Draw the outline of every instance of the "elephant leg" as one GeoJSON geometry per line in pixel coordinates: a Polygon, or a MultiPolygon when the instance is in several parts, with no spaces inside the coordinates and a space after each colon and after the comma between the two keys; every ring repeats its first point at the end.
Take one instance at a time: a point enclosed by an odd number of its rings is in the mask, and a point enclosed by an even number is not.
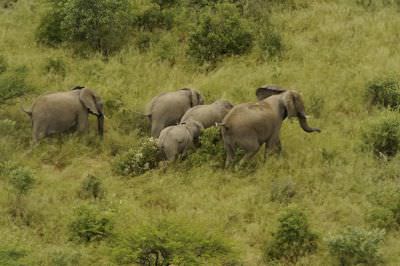
{"type": "Polygon", "coordinates": [[[265,143],[265,151],[264,156],[264,160],[265,162],[267,158],[269,153],[275,153],[280,154],[282,150],[281,142],[279,138],[272,138],[272,139],[265,143]]]}
{"type": "Polygon", "coordinates": [[[88,114],[86,113],[82,113],[78,115],[78,131],[79,133],[83,133],[87,131],[88,129],[88,114]]]}
{"type": "Polygon", "coordinates": [[[229,143],[225,142],[224,144],[225,152],[226,150],[226,155],[225,168],[228,168],[234,160],[235,154],[235,150],[233,146],[229,143]]]}
{"type": "Polygon", "coordinates": [[[34,123],[33,126],[32,133],[32,137],[33,143],[34,145],[38,144],[39,140],[40,140],[47,136],[47,130],[46,126],[40,125],[40,123],[34,123]]]}

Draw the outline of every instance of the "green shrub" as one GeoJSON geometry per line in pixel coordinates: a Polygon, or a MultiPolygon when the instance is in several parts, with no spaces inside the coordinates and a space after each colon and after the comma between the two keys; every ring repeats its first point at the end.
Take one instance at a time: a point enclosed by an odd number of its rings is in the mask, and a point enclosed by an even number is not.
{"type": "Polygon", "coordinates": [[[161,10],[154,6],[148,9],[147,9],[142,13],[136,16],[134,20],[134,25],[138,28],[143,31],[153,31],[156,29],[164,29],[168,30],[172,28],[174,21],[174,17],[172,12],[168,10],[161,10]]]}
{"type": "Polygon", "coordinates": [[[206,164],[210,164],[213,166],[221,167],[224,165],[225,153],[224,147],[219,127],[211,127],[204,130],[200,136],[199,141],[200,139],[200,146],[195,152],[190,154],[187,161],[192,166],[200,166],[206,164]]]}
{"type": "Polygon", "coordinates": [[[385,230],[375,230],[369,231],[358,228],[346,228],[344,231],[327,239],[329,250],[332,256],[336,257],[339,261],[340,265],[346,266],[347,265],[356,265],[358,264],[375,265],[382,261],[381,256],[378,251],[379,245],[383,240],[385,234],[385,230]]]}
{"type": "Polygon", "coordinates": [[[362,139],[364,147],[368,150],[372,150],[375,155],[380,156],[387,156],[391,157],[396,155],[400,148],[400,118],[399,114],[395,112],[390,112],[388,111],[383,113],[379,116],[373,119],[367,124],[362,133],[362,139]]]}
{"type": "Polygon", "coordinates": [[[4,247],[0,247],[0,265],[5,266],[21,266],[26,265],[20,261],[20,260],[26,256],[26,252],[14,248],[4,247]]]}
{"type": "Polygon", "coordinates": [[[90,242],[104,240],[112,235],[113,224],[108,214],[98,210],[92,206],[80,206],[76,211],[73,219],[69,226],[71,236],[71,240],[74,240],[78,242],[90,242]]]}
{"type": "Polygon", "coordinates": [[[147,138],[142,141],[139,145],[130,149],[125,153],[115,159],[113,167],[114,170],[117,174],[127,176],[136,176],[142,174],[151,169],[156,168],[161,157],[160,152],[157,146],[155,139],[151,138],[147,138]]]}
{"type": "Polygon", "coordinates": [[[241,19],[237,8],[231,4],[224,3],[220,4],[217,4],[215,10],[209,12],[201,17],[199,27],[189,35],[189,47],[188,54],[201,63],[207,62],[214,63],[221,59],[223,56],[241,55],[246,53],[252,48],[253,42],[253,36],[243,20],[241,19]]]}
{"type": "Polygon", "coordinates": [[[127,234],[118,241],[118,245],[114,251],[116,261],[119,265],[124,264],[153,265],[157,266],[168,265],[234,265],[235,259],[235,255],[230,245],[224,239],[208,233],[203,230],[199,230],[190,225],[179,224],[168,221],[163,221],[158,223],[139,227],[134,231],[127,234]]]}
{"type": "Polygon", "coordinates": [[[400,187],[390,186],[390,188],[382,189],[374,193],[369,194],[368,198],[373,204],[377,206],[377,211],[375,211],[379,213],[374,214],[370,214],[368,217],[370,222],[373,223],[373,222],[382,225],[382,227],[387,229],[394,228],[400,228],[400,187]]]}
{"type": "Polygon", "coordinates": [[[99,199],[103,198],[105,194],[105,190],[101,181],[98,177],[92,175],[88,175],[83,181],[81,185],[81,188],[78,194],[81,198],[86,199],[92,198],[95,199],[99,199]]]}
{"type": "Polygon", "coordinates": [[[63,77],[65,77],[66,73],[66,65],[64,61],[62,59],[58,58],[49,58],[46,63],[44,67],[44,69],[47,73],[60,76],[63,77]]]}
{"type": "Polygon", "coordinates": [[[284,262],[294,263],[301,257],[316,251],[318,238],[316,234],[310,231],[307,219],[304,213],[295,209],[288,209],[279,219],[278,230],[273,235],[273,240],[267,244],[266,250],[264,256],[265,263],[276,260],[280,260],[284,262]]]}
{"type": "Polygon", "coordinates": [[[7,71],[0,75],[0,104],[4,102],[13,98],[21,96],[30,91],[31,91],[31,87],[26,83],[27,70],[24,66],[16,69],[7,71]]]}
{"type": "Polygon", "coordinates": [[[386,107],[395,108],[400,107],[400,88],[398,80],[392,76],[388,76],[390,77],[376,79],[372,81],[367,84],[367,96],[372,104],[386,107]]]}
{"type": "Polygon", "coordinates": [[[37,31],[37,40],[45,44],[52,45],[56,45],[66,41],[79,49],[86,48],[101,52],[106,55],[118,50],[125,44],[131,28],[132,22],[132,8],[129,0],[64,0],[55,2],[53,8],[42,20],[37,31]]]}
{"type": "Polygon", "coordinates": [[[158,5],[160,9],[170,8],[171,7],[178,3],[179,3],[180,0],[152,0],[150,1],[158,5]]]}
{"type": "Polygon", "coordinates": [[[0,74],[1,74],[7,70],[8,66],[8,64],[6,58],[4,56],[0,55],[0,74]]]}
{"type": "Polygon", "coordinates": [[[36,31],[36,41],[39,43],[54,47],[60,44],[66,40],[65,34],[61,27],[61,25],[65,16],[64,12],[63,5],[65,1],[60,1],[59,3],[55,3],[52,9],[46,14],[42,17],[39,25],[36,31]]]}
{"type": "Polygon", "coordinates": [[[9,182],[11,186],[18,196],[19,195],[24,195],[28,193],[33,187],[35,183],[35,179],[32,173],[29,169],[21,167],[19,167],[10,171],[8,175],[9,177],[9,182]]]}
{"type": "Polygon", "coordinates": [[[387,208],[381,207],[375,207],[369,211],[367,215],[366,220],[371,226],[373,228],[379,228],[389,230],[398,227],[400,224],[397,224],[396,221],[393,211],[387,208]]]}

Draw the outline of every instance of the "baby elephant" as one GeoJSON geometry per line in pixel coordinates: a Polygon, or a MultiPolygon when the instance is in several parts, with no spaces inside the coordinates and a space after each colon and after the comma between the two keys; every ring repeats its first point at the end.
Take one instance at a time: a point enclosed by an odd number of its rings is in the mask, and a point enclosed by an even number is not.
{"type": "Polygon", "coordinates": [[[199,137],[203,126],[198,122],[193,120],[189,120],[186,122],[184,122],[178,125],[166,127],[161,132],[158,141],[158,146],[168,161],[174,161],[180,156],[184,156],[190,148],[194,148],[194,144],[199,137]]]}
{"type": "Polygon", "coordinates": [[[98,132],[101,137],[103,134],[104,120],[103,105],[102,100],[93,90],[83,87],[78,86],[70,91],[53,93],[40,96],[33,104],[31,110],[24,110],[31,118],[33,127],[32,132],[33,142],[36,143],[43,138],[54,133],[61,133],[76,127],[79,132],[83,132],[87,130],[88,126],[88,114],[90,113],[98,117],[98,132]]]}
{"type": "Polygon", "coordinates": [[[187,111],[181,119],[181,123],[190,120],[194,120],[200,122],[204,128],[209,128],[217,123],[221,123],[226,114],[234,107],[230,102],[223,100],[218,100],[213,103],[206,105],[200,105],[193,107],[187,111]]]}

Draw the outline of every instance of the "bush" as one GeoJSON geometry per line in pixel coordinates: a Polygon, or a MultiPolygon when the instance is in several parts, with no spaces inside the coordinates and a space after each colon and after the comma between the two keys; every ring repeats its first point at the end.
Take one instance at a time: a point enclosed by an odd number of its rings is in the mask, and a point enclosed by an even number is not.
{"type": "Polygon", "coordinates": [[[253,37],[249,29],[241,18],[237,8],[231,4],[224,3],[220,4],[217,4],[215,10],[209,12],[202,16],[199,27],[189,35],[189,47],[188,54],[201,63],[209,62],[213,64],[225,56],[240,55],[247,53],[251,48],[253,44],[253,37]]]}
{"type": "Polygon", "coordinates": [[[307,219],[304,213],[295,209],[290,209],[279,218],[279,224],[277,232],[273,234],[273,240],[267,245],[264,257],[266,263],[276,260],[280,260],[284,262],[294,263],[301,257],[316,251],[318,238],[316,234],[310,231],[307,219]]]}
{"type": "Polygon", "coordinates": [[[121,175],[128,176],[135,176],[140,175],[151,169],[156,168],[161,157],[161,155],[156,143],[156,140],[152,138],[147,138],[142,141],[139,145],[130,149],[124,154],[116,158],[114,162],[113,168],[116,173],[121,175]]]}
{"type": "Polygon", "coordinates": [[[119,265],[124,264],[153,265],[157,266],[168,265],[234,265],[235,260],[235,256],[230,245],[224,240],[216,236],[200,230],[196,231],[192,224],[189,226],[168,221],[163,221],[153,225],[147,225],[139,227],[134,231],[122,237],[114,251],[116,261],[119,265]]]}
{"type": "Polygon", "coordinates": [[[54,3],[55,6],[42,18],[38,27],[36,30],[36,41],[39,43],[54,47],[60,44],[65,41],[66,37],[64,32],[61,27],[61,25],[65,16],[64,12],[63,5],[65,1],[61,1],[57,4],[54,3]]]}
{"type": "Polygon", "coordinates": [[[103,240],[107,238],[112,235],[113,224],[110,218],[107,214],[96,209],[92,206],[83,206],[75,210],[74,220],[70,223],[69,227],[71,235],[71,239],[80,242],[90,242],[103,240]]]}
{"type": "Polygon", "coordinates": [[[2,119],[4,120],[0,120],[0,135],[4,136],[9,135],[14,133],[16,128],[16,122],[12,120],[6,119],[2,119]]]}
{"type": "Polygon", "coordinates": [[[192,166],[199,166],[210,163],[214,166],[221,167],[224,165],[225,152],[221,134],[220,132],[220,128],[216,127],[211,127],[204,130],[200,136],[199,141],[200,139],[200,147],[196,149],[196,152],[190,154],[187,161],[192,166]]]}
{"type": "Polygon", "coordinates": [[[381,157],[392,156],[396,155],[400,148],[400,117],[398,113],[388,111],[383,113],[379,116],[371,120],[364,129],[362,133],[362,138],[364,147],[368,150],[372,150],[374,154],[381,157]]]}
{"type": "Polygon", "coordinates": [[[378,251],[379,245],[383,240],[385,234],[385,230],[375,230],[369,231],[358,228],[346,228],[344,231],[327,239],[329,250],[331,254],[338,259],[341,265],[355,265],[359,264],[376,265],[382,261],[381,256],[378,251]]]}
{"type": "Polygon", "coordinates": [[[49,58],[46,63],[44,67],[44,69],[47,73],[60,76],[63,77],[65,77],[66,73],[66,66],[63,60],[59,58],[49,58]]]}
{"type": "Polygon", "coordinates": [[[366,219],[369,224],[370,224],[372,228],[379,228],[389,230],[398,227],[400,224],[397,224],[396,221],[393,211],[387,208],[381,207],[376,207],[374,208],[368,212],[366,219]]]}
{"type": "Polygon", "coordinates": [[[54,4],[53,8],[42,20],[37,32],[37,41],[51,45],[56,45],[66,41],[78,48],[87,48],[101,52],[106,55],[118,50],[125,44],[132,24],[132,9],[129,0],[62,0],[54,4]]]}
{"type": "Polygon", "coordinates": [[[30,170],[22,167],[18,167],[16,168],[11,170],[8,175],[9,177],[9,182],[12,188],[16,193],[18,195],[26,195],[33,187],[35,182],[35,178],[30,170]]]}
{"type": "Polygon", "coordinates": [[[382,106],[384,107],[397,108],[400,106],[400,88],[399,83],[395,77],[387,77],[385,78],[380,78],[372,81],[367,84],[367,96],[372,104],[382,106]]]}
{"type": "Polygon", "coordinates": [[[0,265],[5,266],[20,266],[25,265],[20,260],[26,256],[26,252],[13,248],[4,247],[0,247],[0,265]]]}
{"type": "Polygon", "coordinates": [[[134,20],[134,25],[138,28],[143,31],[153,31],[156,29],[164,29],[168,30],[172,28],[174,21],[174,17],[172,12],[168,10],[161,10],[154,6],[146,10],[141,14],[137,15],[134,20]]]}
{"type": "Polygon", "coordinates": [[[88,199],[91,198],[96,199],[100,199],[104,197],[105,193],[105,192],[104,188],[100,179],[95,176],[91,175],[88,175],[83,181],[81,185],[81,188],[79,192],[79,196],[84,199],[88,199]]]}
{"type": "Polygon", "coordinates": [[[13,98],[21,96],[30,91],[31,91],[31,87],[27,85],[26,81],[27,71],[26,67],[21,67],[16,69],[8,71],[0,75],[0,104],[5,102],[13,98]]]}

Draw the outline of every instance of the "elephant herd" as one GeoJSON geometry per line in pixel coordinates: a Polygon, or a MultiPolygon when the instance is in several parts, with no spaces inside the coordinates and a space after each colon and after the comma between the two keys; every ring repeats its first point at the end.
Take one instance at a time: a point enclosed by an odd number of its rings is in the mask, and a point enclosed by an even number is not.
{"type": "MultiPolygon", "coordinates": [[[[268,151],[281,151],[281,144],[279,134],[283,120],[288,117],[297,117],[301,128],[306,132],[320,132],[319,128],[312,128],[308,125],[302,98],[298,92],[291,90],[286,90],[276,86],[267,85],[256,89],[256,96],[258,101],[233,105],[229,102],[224,100],[218,100],[210,104],[205,104],[202,95],[197,90],[186,88],[171,92],[162,93],[154,97],[147,105],[145,114],[151,123],[151,136],[157,139],[157,145],[168,161],[174,161],[180,156],[185,155],[189,149],[193,149],[199,146],[199,137],[204,129],[214,126],[220,126],[225,149],[227,154],[225,166],[227,167],[233,163],[237,148],[244,150],[245,154],[240,163],[242,163],[252,158],[263,144],[265,144],[265,159],[268,151]]],[[[99,136],[103,136],[104,120],[104,115],[102,99],[91,89],[78,86],[69,91],[53,93],[40,96],[34,102],[30,110],[24,110],[32,119],[32,137],[34,143],[49,135],[75,129],[79,132],[85,132],[88,127],[88,117],[89,113],[97,116],[99,136]]]]}

